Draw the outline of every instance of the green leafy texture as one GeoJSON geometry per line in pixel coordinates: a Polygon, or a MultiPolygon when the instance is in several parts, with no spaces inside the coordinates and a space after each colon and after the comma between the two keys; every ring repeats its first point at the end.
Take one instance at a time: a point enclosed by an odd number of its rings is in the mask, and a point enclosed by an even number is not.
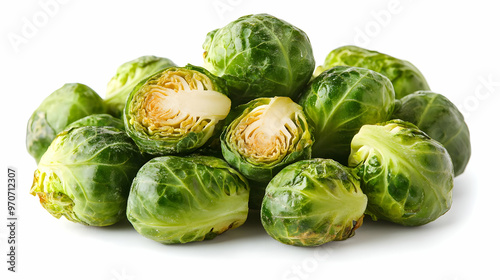
{"type": "Polygon", "coordinates": [[[361,191],[358,179],[352,174],[350,169],[331,159],[311,159],[297,162],[286,167],[272,179],[267,187],[261,210],[261,221],[268,234],[275,239],[286,244],[300,246],[317,246],[335,240],[344,240],[354,235],[354,231],[362,225],[363,218],[367,203],[367,198],[361,191]]]}
{"type": "Polygon", "coordinates": [[[416,226],[425,224],[435,220],[450,209],[452,201],[453,175],[453,167],[451,159],[445,148],[438,142],[431,138],[412,124],[398,120],[394,120],[378,125],[364,125],[352,141],[352,152],[349,159],[349,166],[354,167],[361,181],[361,188],[368,198],[367,214],[371,215],[374,220],[381,219],[408,226],[416,226]]]}
{"type": "Polygon", "coordinates": [[[426,80],[422,74],[414,65],[407,61],[396,58],[385,54],[355,46],[343,46],[330,52],[326,58],[323,66],[319,66],[315,71],[315,75],[335,66],[352,66],[366,68],[380,73],[390,79],[394,87],[396,99],[400,99],[407,95],[419,90],[430,90],[426,80]]]}
{"type": "Polygon", "coordinates": [[[295,103],[288,97],[276,97],[272,98],[258,98],[234,109],[226,121],[230,124],[226,126],[221,135],[221,146],[223,157],[230,165],[238,170],[247,178],[253,181],[250,185],[251,193],[250,207],[259,209],[266,185],[279,171],[287,165],[300,160],[311,158],[311,150],[314,140],[308,123],[301,106],[295,103]]]}
{"type": "Polygon", "coordinates": [[[65,128],[65,130],[73,128],[88,126],[110,126],[125,131],[125,128],[123,120],[114,117],[108,114],[94,114],[80,119],[72,123],[65,128]]]}
{"type": "Polygon", "coordinates": [[[205,68],[214,74],[226,80],[231,98],[235,106],[259,97],[287,96],[293,99],[311,78],[315,65],[312,49],[309,39],[303,31],[284,21],[267,14],[257,14],[244,16],[219,29],[209,32],[203,45],[205,68]]]}
{"type": "Polygon", "coordinates": [[[68,220],[86,225],[97,226],[106,226],[114,224],[125,217],[126,203],[132,181],[136,173],[145,161],[134,142],[128,137],[124,131],[111,127],[87,126],[65,130],[56,137],[42,158],[35,173],[30,194],[38,196],[43,207],[57,219],[64,215],[68,220]]]}
{"type": "Polygon", "coordinates": [[[109,113],[116,117],[122,117],[122,113],[129,94],[139,82],[157,72],[160,70],[170,67],[176,66],[171,60],[166,58],[153,56],[143,56],[127,62],[119,66],[114,77],[112,77],[107,86],[104,102],[109,113]]]}
{"type": "Polygon", "coordinates": [[[244,177],[222,160],[214,157],[202,156],[181,157],[173,156],[155,157],[141,168],[133,182],[127,206],[127,217],[137,231],[142,235],[152,240],[166,244],[183,243],[213,239],[213,238],[229,229],[238,227],[245,222],[248,212],[248,186],[244,177]]]}
{"type": "Polygon", "coordinates": [[[350,150],[351,138],[356,134],[363,125],[387,121],[390,117],[394,109],[394,92],[391,82],[384,76],[378,73],[364,68],[342,66],[338,66],[327,70],[314,79],[302,95],[299,101],[303,108],[306,115],[311,121],[314,131],[315,142],[312,148],[312,158],[331,158],[346,165],[350,150]]]}
{"type": "Polygon", "coordinates": [[[231,101],[226,95],[226,90],[222,81],[201,67],[189,65],[185,67],[171,67],[157,73],[139,83],[131,93],[128,98],[124,112],[126,132],[133,139],[142,151],[154,155],[166,155],[192,152],[219,135],[224,120],[231,108],[231,101]]]}
{"type": "Polygon", "coordinates": [[[73,83],[71,84],[66,84],[45,98],[39,106],[33,113],[28,121],[26,135],[26,144],[27,150],[35,159],[37,164],[57,134],[63,130],[69,124],[79,119],[92,114],[97,114],[106,112],[101,98],[97,93],[87,86],[79,83],[73,83]]]}
{"type": "Polygon", "coordinates": [[[443,95],[428,91],[419,91],[402,98],[393,115],[393,119],[400,119],[412,123],[446,148],[453,162],[455,177],[463,173],[467,165],[471,155],[471,146],[469,130],[463,116],[455,105],[443,95]]]}

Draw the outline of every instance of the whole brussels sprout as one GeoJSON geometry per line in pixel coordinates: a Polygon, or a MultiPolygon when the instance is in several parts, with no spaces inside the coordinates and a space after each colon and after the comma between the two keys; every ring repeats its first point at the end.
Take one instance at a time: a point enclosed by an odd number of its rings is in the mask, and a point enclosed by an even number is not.
{"type": "Polygon", "coordinates": [[[422,74],[414,65],[407,61],[396,58],[385,54],[355,46],[343,46],[330,52],[326,58],[323,66],[319,66],[314,74],[318,74],[326,70],[335,66],[352,66],[366,68],[380,73],[390,79],[394,87],[395,95],[396,99],[399,99],[418,90],[430,90],[426,80],[422,74]]]}
{"type": "Polygon", "coordinates": [[[314,70],[315,64],[311,45],[308,37],[302,30],[282,20],[267,14],[246,15],[221,28],[208,33],[203,45],[204,53],[205,68],[214,74],[223,78],[227,82],[231,99],[236,104],[244,103],[259,97],[289,96],[287,97],[295,98],[303,86],[309,81],[314,70]]]}
{"type": "Polygon", "coordinates": [[[314,141],[305,115],[300,105],[296,104],[288,97],[275,97],[273,98],[259,98],[239,106],[233,110],[227,120],[231,122],[226,126],[221,135],[221,146],[224,159],[233,167],[240,171],[244,176],[252,181],[250,185],[251,194],[250,207],[259,209],[264,192],[263,190],[272,177],[288,164],[311,157],[311,148],[314,141]]]}
{"type": "Polygon", "coordinates": [[[97,226],[106,226],[114,224],[125,217],[126,203],[132,181],[136,173],[145,161],[134,142],[128,137],[124,131],[111,127],[84,126],[65,130],[57,136],[41,159],[35,172],[33,184],[30,193],[38,196],[43,207],[57,219],[64,215],[68,220],[86,225],[97,226]]]}
{"type": "Polygon", "coordinates": [[[28,121],[26,135],[26,146],[29,154],[33,156],[38,164],[40,159],[58,133],[62,131],[69,124],[81,118],[94,114],[104,113],[105,109],[102,98],[97,93],[87,86],[79,83],[67,84],[55,91],[42,101],[38,108],[33,113],[28,121]]]}
{"type": "Polygon", "coordinates": [[[108,114],[94,114],[80,119],[72,123],[65,128],[65,130],[72,128],[82,127],[87,126],[109,126],[117,128],[124,131],[125,129],[123,120],[114,117],[108,114]]]}
{"type": "Polygon", "coordinates": [[[232,168],[224,161],[215,157],[201,156],[180,157],[174,156],[155,157],[145,164],[139,171],[133,182],[127,206],[127,217],[137,231],[145,237],[164,244],[183,243],[213,239],[213,238],[229,229],[238,227],[245,222],[248,212],[248,186],[245,178],[232,168]]]}
{"type": "Polygon", "coordinates": [[[431,137],[441,143],[447,149],[453,163],[455,177],[463,173],[467,165],[471,155],[471,147],[469,130],[463,116],[455,105],[443,95],[428,91],[419,91],[402,98],[396,107],[393,118],[400,119],[412,123],[431,137]]]}
{"type": "Polygon", "coordinates": [[[139,83],[129,96],[126,105],[124,112],[126,131],[139,147],[141,151],[154,155],[161,155],[191,152],[205,144],[212,136],[217,137],[223,123],[219,121],[226,119],[231,107],[231,100],[225,95],[226,90],[222,81],[201,67],[188,66],[184,67],[171,67],[154,74],[150,78],[139,83]]]}
{"type": "Polygon", "coordinates": [[[148,55],[149,56],[143,56],[127,62],[119,66],[114,77],[108,82],[104,102],[109,113],[117,117],[121,117],[123,112],[124,107],[129,94],[140,81],[165,68],[176,66],[170,59],[148,55]]]}
{"type": "Polygon", "coordinates": [[[272,179],[266,189],[266,193],[262,204],[261,217],[262,224],[269,235],[282,243],[299,246],[315,246],[336,240],[344,240],[354,235],[354,231],[362,225],[363,218],[367,203],[367,198],[360,189],[359,180],[352,174],[350,169],[331,159],[312,159],[297,162],[286,167],[272,179]]]}
{"type": "Polygon", "coordinates": [[[338,66],[329,69],[322,73],[312,81],[300,98],[299,103],[303,108],[306,115],[311,121],[314,128],[314,134],[315,142],[312,148],[312,158],[331,158],[346,164],[350,151],[351,138],[358,132],[362,125],[388,121],[394,109],[394,92],[391,82],[384,76],[378,73],[364,68],[342,66],[338,66]]]}
{"type": "Polygon", "coordinates": [[[376,125],[364,125],[352,140],[352,152],[349,158],[349,166],[354,167],[361,181],[361,188],[368,198],[367,214],[371,215],[375,220],[381,219],[408,226],[416,226],[425,224],[435,220],[450,209],[452,201],[453,175],[453,167],[450,156],[442,145],[431,138],[412,124],[398,120],[394,120],[376,125]]]}

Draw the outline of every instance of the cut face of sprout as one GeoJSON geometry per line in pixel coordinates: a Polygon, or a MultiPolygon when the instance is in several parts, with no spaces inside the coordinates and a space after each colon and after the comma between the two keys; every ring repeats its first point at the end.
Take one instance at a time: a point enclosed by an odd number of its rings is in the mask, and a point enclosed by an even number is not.
{"type": "Polygon", "coordinates": [[[294,102],[288,97],[281,96],[272,98],[257,98],[245,104],[237,106],[230,115],[230,124],[225,127],[220,138],[222,155],[228,163],[239,171],[247,178],[252,181],[250,196],[250,208],[260,209],[265,187],[274,176],[287,165],[305,159],[311,159],[311,150],[314,140],[311,134],[311,130],[301,106],[294,102]]]}
{"type": "Polygon", "coordinates": [[[301,134],[301,129],[297,124],[297,113],[301,110],[300,106],[287,97],[275,97],[269,104],[256,107],[238,123],[234,132],[234,139],[236,139],[236,144],[238,152],[250,161],[260,163],[268,163],[278,161],[295,149],[294,145],[297,141],[297,136],[301,134]]]}
{"type": "Polygon", "coordinates": [[[213,89],[212,83],[207,76],[195,71],[191,71],[183,69],[174,69],[176,70],[167,71],[157,78],[149,81],[142,87],[141,93],[135,96],[143,96],[141,103],[137,98],[138,108],[137,121],[145,128],[150,135],[155,133],[165,136],[182,136],[190,132],[199,132],[207,128],[212,127],[218,122],[226,117],[229,112],[231,106],[231,102],[229,98],[223,94],[213,89]]]}

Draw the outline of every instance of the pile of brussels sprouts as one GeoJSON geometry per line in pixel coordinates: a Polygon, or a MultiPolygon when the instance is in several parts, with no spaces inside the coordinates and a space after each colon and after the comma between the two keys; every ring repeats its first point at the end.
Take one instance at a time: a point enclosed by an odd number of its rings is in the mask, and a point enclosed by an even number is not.
{"type": "Polygon", "coordinates": [[[375,220],[385,220],[407,226],[419,226],[435,220],[450,209],[454,177],[463,173],[471,154],[469,130],[461,113],[445,96],[431,91],[422,73],[411,63],[388,55],[354,46],[345,46],[333,50],[316,70],[311,44],[306,34],[298,28],[271,15],[258,14],[244,16],[219,29],[209,32],[203,45],[204,66],[176,66],[170,59],[151,56],[139,57],[120,66],[108,84],[104,100],[90,88],[82,84],[66,84],[45,99],[29,119],[26,138],[27,150],[38,161],[30,194],[38,196],[43,207],[56,218],[64,216],[71,221],[92,226],[109,226],[126,217],[141,235],[165,244],[206,240],[245,223],[250,208],[260,211],[262,225],[270,236],[282,243],[301,246],[316,246],[330,241],[348,239],[362,224],[365,213],[375,220]]]}

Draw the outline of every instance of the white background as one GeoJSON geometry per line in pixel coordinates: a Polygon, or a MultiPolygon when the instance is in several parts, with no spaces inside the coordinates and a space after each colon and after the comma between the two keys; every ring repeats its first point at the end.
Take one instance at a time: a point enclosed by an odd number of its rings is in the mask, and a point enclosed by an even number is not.
{"type": "Polygon", "coordinates": [[[232,0],[180,1],[140,1],[25,0],[0,2],[1,153],[0,158],[0,279],[103,279],[108,280],[173,279],[417,279],[459,280],[468,279],[499,279],[498,264],[499,245],[497,217],[500,194],[498,175],[498,146],[500,77],[499,8],[494,1],[412,1],[254,1],[232,0]],[[473,156],[465,173],[455,180],[453,207],[448,213],[431,224],[414,228],[408,228],[381,222],[366,222],[351,239],[314,248],[301,248],[283,245],[269,237],[262,228],[257,214],[252,213],[244,226],[226,233],[211,241],[169,246],[159,244],[142,237],[126,222],[106,228],[92,228],[53,218],[39,205],[38,199],[28,194],[36,164],[26,151],[24,143],[26,124],[32,112],[44,98],[67,82],[84,82],[103,96],[108,81],[118,65],[142,55],[154,55],[168,57],[178,64],[202,64],[202,46],[206,33],[243,15],[265,12],[286,20],[309,34],[318,66],[329,51],[344,44],[355,44],[411,61],[423,72],[433,90],[443,94],[461,108],[469,125],[473,146],[473,156]],[[17,168],[18,261],[15,273],[7,272],[6,181],[7,165],[17,168]]]}

